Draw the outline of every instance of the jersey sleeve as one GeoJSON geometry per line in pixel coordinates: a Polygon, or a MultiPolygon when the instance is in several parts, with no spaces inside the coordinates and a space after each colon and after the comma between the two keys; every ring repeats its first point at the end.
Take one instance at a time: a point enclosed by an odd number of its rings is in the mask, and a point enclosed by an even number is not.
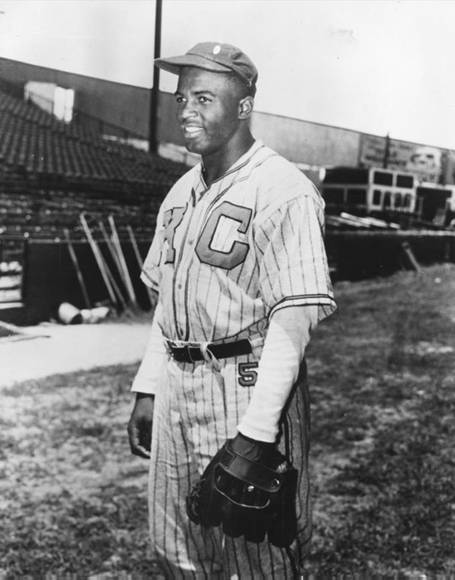
{"type": "Polygon", "coordinates": [[[163,222],[163,208],[161,207],[157,217],[157,224],[154,237],[144,262],[141,273],[141,278],[142,282],[157,292],[159,291],[159,286],[161,278],[160,269],[160,265],[163,241],[163,233],[164,229],[163,222]]]}
{"type": "Polygon", "coordinates": [[[255,241],[258,254],[260,285],[261,296],[269,309],[269,317],[278,310],[292,306],[318,305],[318,322],[327,317],[336,309],[330,277],[323,236],[324,218],[323,203],[317,192],[305,192],[281,205],[259,223],[256,227],[255,241]]]}

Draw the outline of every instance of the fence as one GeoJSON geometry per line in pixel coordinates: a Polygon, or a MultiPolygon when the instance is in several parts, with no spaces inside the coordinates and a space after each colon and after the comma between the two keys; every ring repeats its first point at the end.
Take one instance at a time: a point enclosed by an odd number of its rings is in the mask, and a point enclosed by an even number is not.
{"type": "MultiPolygon", "coordinates": [[[[408,243],[417,264],[426,265],[438,262],[455,262],[455,232],[328,232],[326,240],[329,261],[334,272],[334,280],[356,280],[391,274],[400,269],[414,267],[402,245],[408,243]]],[[[85,308],[84,295],[66,241],[23,240],[24,256],[21,286],[23,309],[0,310],[0,319],[18,324],[33,324],[56,317],[58,306],[63,302],[68,302],[79,308],[85,308]]],[[[101,275],[89,244],[85,241],[74,241],[73,246],[87,290],[92,305],[108,301],[109,297],[101,275]]],[[[145,287],[139,278],[140,268],[131,243],[123,239],[122,246],[139,306],[146,311],[150,308],[149,298],[145,287]]],[[[103,242],[97,242],[120,287],[121,282],[107,247],[103,242]]],[[[140,255],[145,257],[151,239],[139,239],[138,244],[140,255]]]]}
{"type": "Polygon", "coordinates": [[[437,231],[397,230],[395,231],[333,231],[327,232],[326,239],[327,252],[333,275],[334,280],[358,280],[376,276],[389,275],[401,269],[407,269],[413,267],[409,260],[409,253],[403,249],[409,247],[417,263],[425,266],[436,263],[455,262],[455,232],[446,231],[437,231]]]}

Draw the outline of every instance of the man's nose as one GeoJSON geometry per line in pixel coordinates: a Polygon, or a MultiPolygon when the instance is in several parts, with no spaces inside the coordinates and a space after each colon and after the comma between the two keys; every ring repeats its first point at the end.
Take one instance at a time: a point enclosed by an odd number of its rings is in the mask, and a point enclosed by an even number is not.
{"type": "Polygon", "coordinates": [[[194,102],[190,100],[183,104],[182,104],[179,110],[179,120],[184,121],[192,119],[198,114],[194,105],[194,102]]]}

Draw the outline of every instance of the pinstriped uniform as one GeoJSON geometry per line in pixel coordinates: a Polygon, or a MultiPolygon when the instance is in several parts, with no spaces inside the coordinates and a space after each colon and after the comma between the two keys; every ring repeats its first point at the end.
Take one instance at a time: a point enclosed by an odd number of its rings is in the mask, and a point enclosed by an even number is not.
{"type": "MultiPolygon", "coordinates": [[[[221,360],[217,370],[205,362],[181,363],[169,359],[163,377],[163,384],[156,396],[152,440],[152,455],[150,477],[150,518],[152,543],[169,578],[292,578],[292,569],[289,554],[265,542],[257,544],[223,536],[219,528],[203,530],[189,521],[185,511],[185,497],[227,437],[232,437],[252,395],[254,380],[254,366],[260,358],[270,316],[279,309],[294,306],[318,305],[320,321],[335,309],[322,236],[323,203],[313,185],[293,165],[257,141],[253,146],[218,180],[208,188],[204,182],[200,166],[194,167],[174,185],[160,209],[155,237],[144,265],[142,280],[158,291],[162,308],[159,323],[165,337],[175,341],[203,343],[249,338],[253,345],[253,353],[221,360]]],[[[299,470],[298,512],[300,532],[292,550],[295,561],[301,563],[311,532],[308,487],[309,406],[304,363],[285,414],[282,430],[287,432],[295,465],[299,470]]]]}

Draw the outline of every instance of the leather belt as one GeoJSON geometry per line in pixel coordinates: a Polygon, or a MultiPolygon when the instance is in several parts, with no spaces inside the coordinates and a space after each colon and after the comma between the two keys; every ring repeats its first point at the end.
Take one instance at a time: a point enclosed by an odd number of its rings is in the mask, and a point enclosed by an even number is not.
{"type": "MultiPolygon", "coordinates": [[[[249,339],[243,339],[233,342],[208,344],[207,349],[216,359],[222,359],[252,353],[252,348],[249,339]]],[[[200,347],[187,345],[183,346],[177,346],[173,341],[167,340],[167,345],[171,355],[178,362],[197,362],[205,359],[200,347]]]]}

